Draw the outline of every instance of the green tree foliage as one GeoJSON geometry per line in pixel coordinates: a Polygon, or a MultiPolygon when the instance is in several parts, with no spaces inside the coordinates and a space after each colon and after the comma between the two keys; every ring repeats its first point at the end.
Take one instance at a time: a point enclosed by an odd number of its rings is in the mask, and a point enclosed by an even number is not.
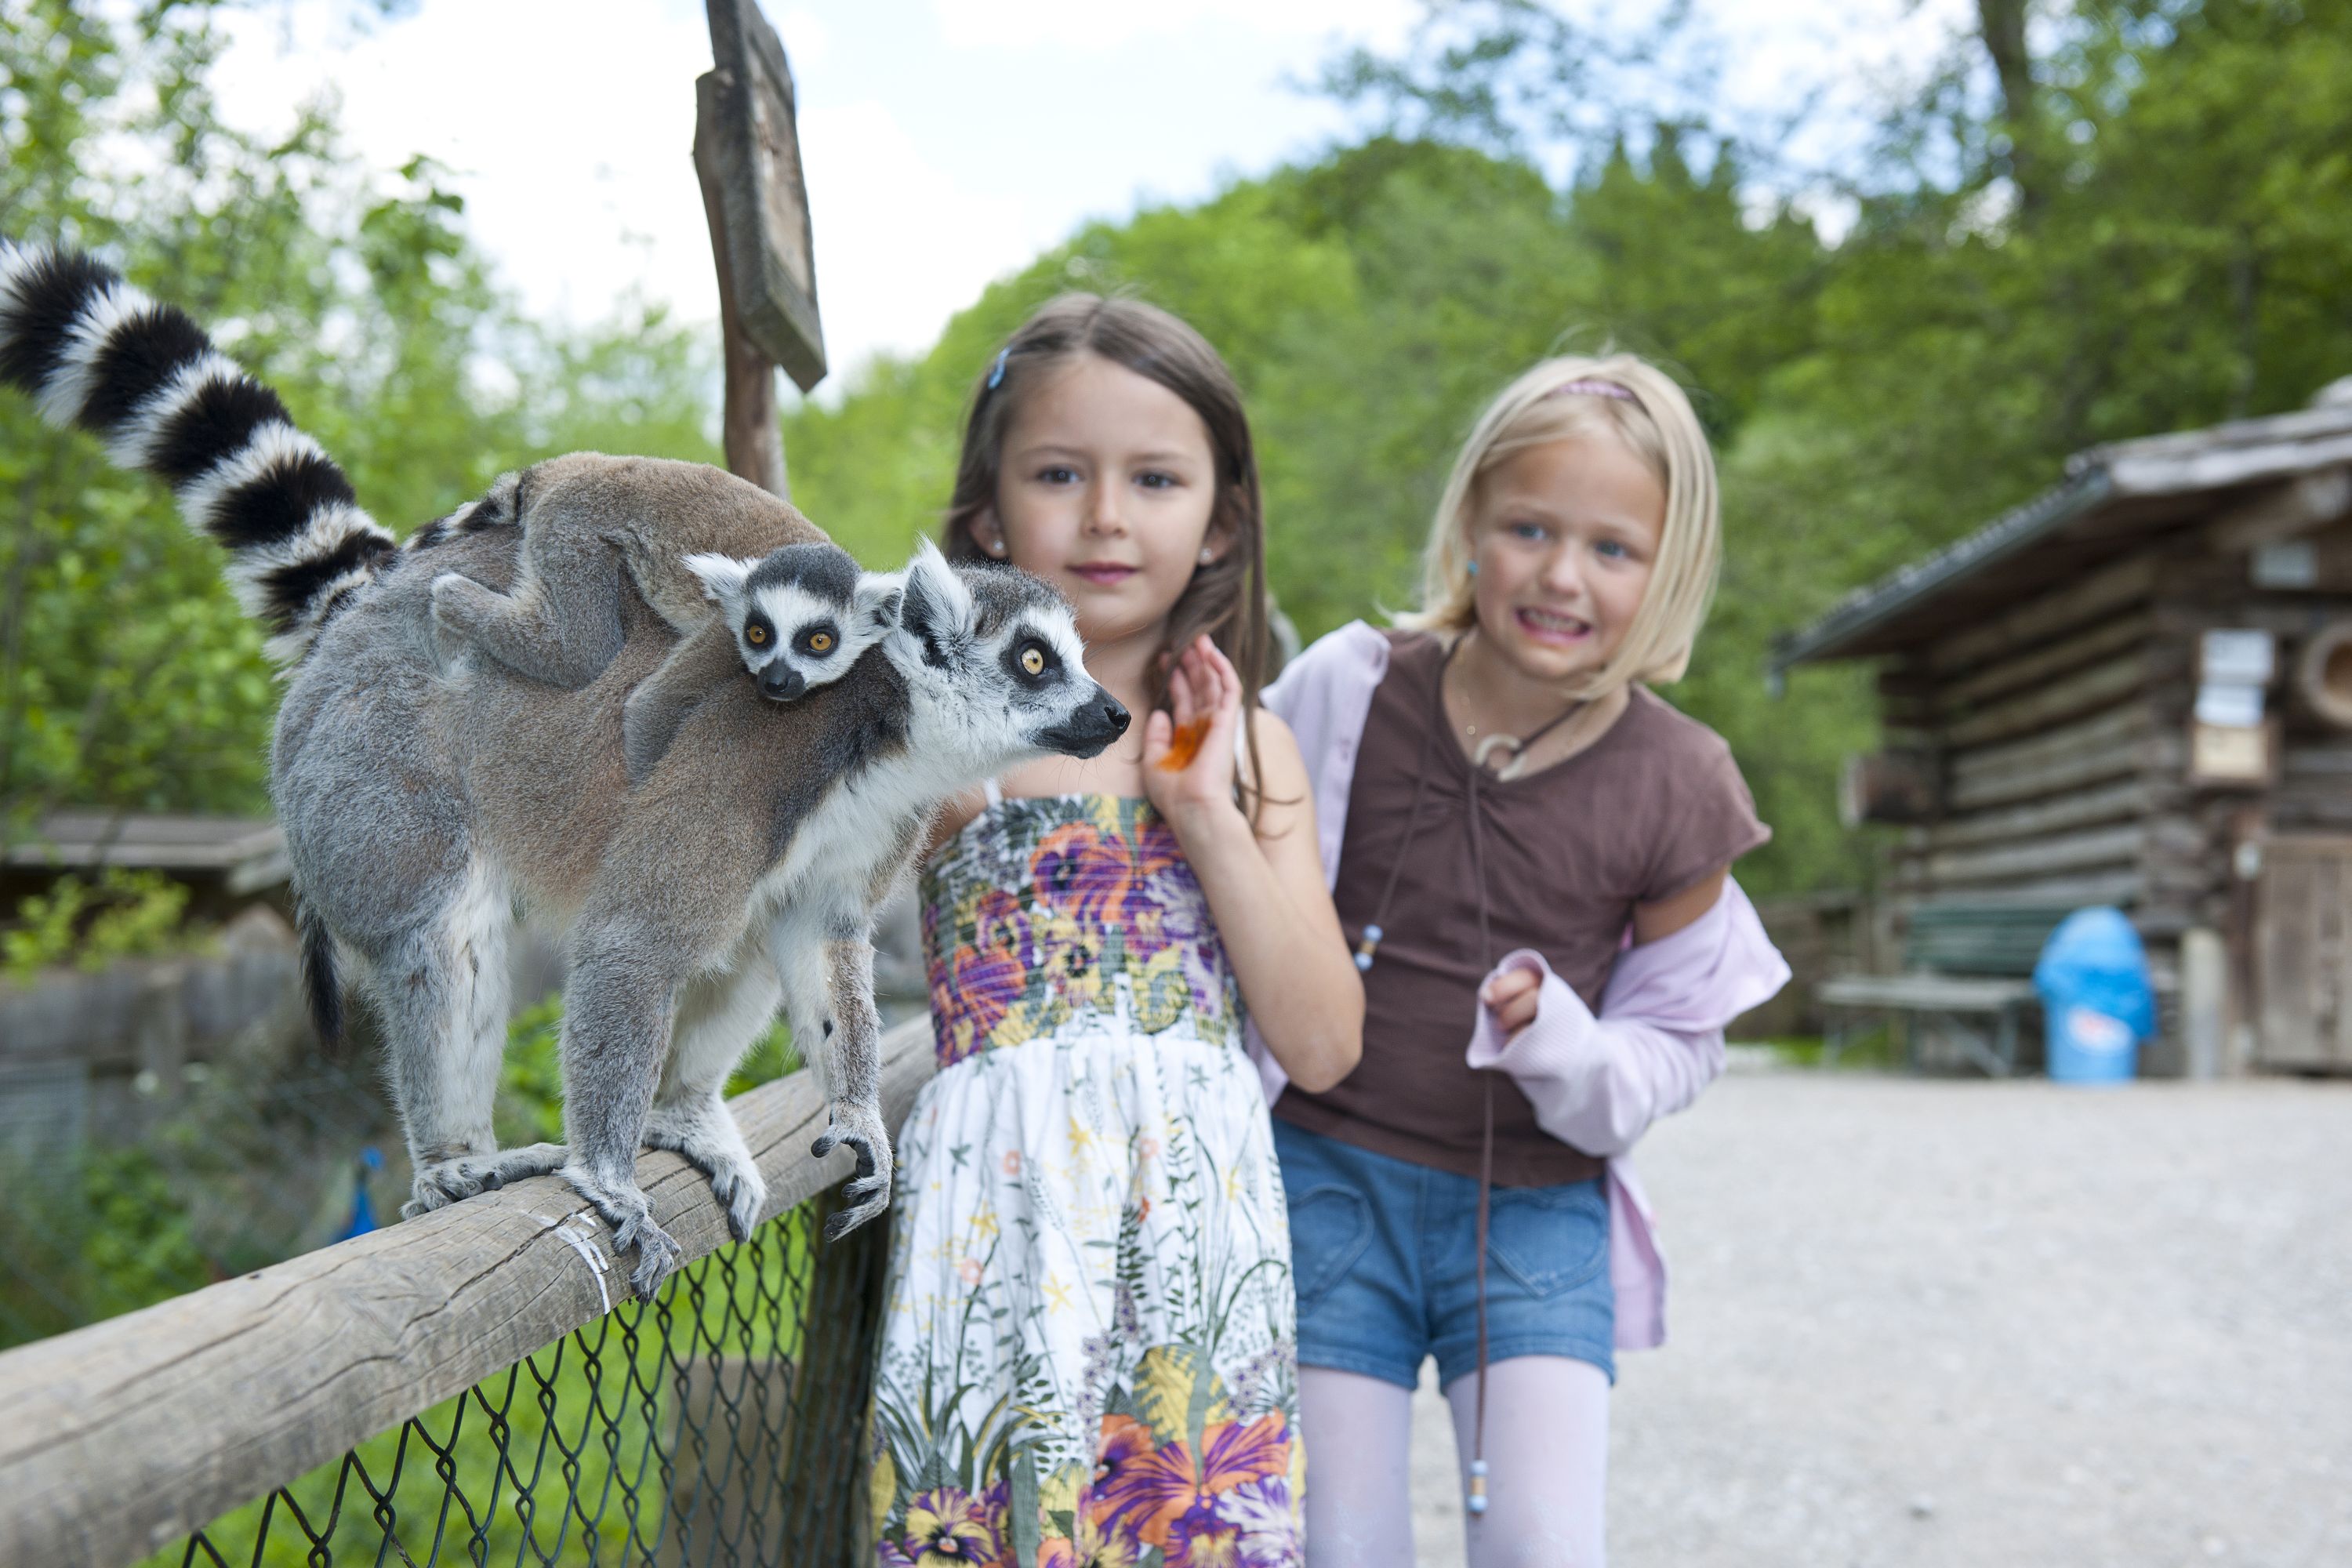
{"type": "MultiPolygon", "coordinates": [[[[1769,643],[1862,584],[2055,481],[2065,455],[2095,442],[2293,407],[2352,363],[2344,280],[2352,238],[2352,7],[2343,0],[1979,0],[1984,24],[1835,145],[1833,165],[1793,167],[1784,127],[1724,110],[1701,8],[1670,4],[1636,27],[1573,19],[1534,0],[1447,0],[1397,56],[1342,56],[1324,85],[1373,116],[1362,140],[1195,203],[1087,226],[960,312],[928,353],[866,364],[838,401],[801,403],[785,416],[795,500],[854,551],[886,564],[937,525],[968,395],[998,342],[1038,302],[1067,288],[1133,290],[1192,319],[1234,363],[1262,441],[1276,591],[1307,635],[1410,602],[1428,514],[1452,454],[1484,398],[1541,353],[1618,345],[1654,356],[1691,386],[1723,467],[1727,553],[1722,592],[1689,679],[1667,694],[1729,736],[1779,837],[1742,868],[1753,887],[1783,889],[1866,877],[1867,857],[1831,816],[1834,766],[1873,734],[1864,671],[1801,671],[1778,703],[1760,689],[1769,643]]],[[[218,42],[207,5],[163,5],[117,27],[63,0],[30,0],[25,25],[0,36],[0,205],[12,232],[94,244],[215,324],[351,467],[367,502],[397,528],[439,513],[520,460],[575,446],[708,457],[709,361],[675,324],[642,309],[585,334],[534,329],[491,289],[440,172],[420,162],[378,189],[349,177],[323,108],[275,147],[225,129],[203,85],[218,42]]],[[[56,799],[213,807],[255,804],[272,687],[205,545],[184,538],[154,487],[109,474],[91,447],[39,434],[21,403],[0,406],[0,502],[20,521],[0,543],[0,805],[19,814],[56,799]]]]}
{"type": "Polygon", "coordinates": [[[186,951],[209,940],[208,930],[184,925],[183,915],[192,892],[187,883],[171,881],[160,872],[108,867],[92,882],[70,874],[59,879],[44,893],[29,895],[19,901],[13,928],[0,933],[0,976],[24,984],[36,980],[43,970],[69,962],[86,972],[96,973],[123,959],[186,951]]]}
{"type": "MultiPolygon", "coordinates": [[[[1034,303],[1064,287],[1126,288],[1186,315],[1229,355],[1248,395],[1264,451],[1276,590],[1307,635],[1410,597],[1428,514],[1450,457],[1482,400],[1537,356],[1561,348],[1627,347],[1658,359],[1691,387],[1723,467],[1727,553],[1721,593],[1689,678],[1667,695],[1728,736],[1778,836],[1741,873],[1765,891],[1866,879],[1864,846],[1834,821],[1832,780],[1841,757],[1873,742],[1866,671],[1801,671],[1780,702],[1762,698],[1769,645],[1863,584],[2056,481],[2066,455],[2096,442],[2294,407],[2351,363],[2352,6],[2270,0],[2154,0],[2032,11],[2030,36],[2044,52],[2003,80],[1980,33],[1958,37],[1932,71],[1893,100],[1849,167],[1790,168],[1770,126],[1710,122],[1704,32],[1682,5],[1613,38],[1527,0],[1440,4],[1402,54],[1337,59],[1326,88],[1382,112],[1385,132],[1197,205],[1091,228],[986,293],[922,359],[877,364],[836,409],[804,406],[787,421],[797,495],[856,548],[889,554],[935,516],[951,474],[957,415],[995,342],[1034,303]],[[1826,244],[1800,203],[1843,197],[1853,225],[1826,244]]],[[[1997,25],[2023,0],[1983,0],[1997,25]]]]}

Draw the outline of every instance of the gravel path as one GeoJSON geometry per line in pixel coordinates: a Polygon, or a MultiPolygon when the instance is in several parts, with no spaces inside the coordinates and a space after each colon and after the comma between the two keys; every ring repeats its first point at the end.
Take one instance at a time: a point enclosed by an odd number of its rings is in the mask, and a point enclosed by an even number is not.
{"type": "MultiPolygon", "coordinates": [[[[1831,1568],[2352,1564],[2352,1084],[2266,1081],[2197,1086],[2147,1083],[2112,1091],[1792,1071],[1735,1073],[1645,1141],[1640,1159],[1675,1269],[1671,1344],[1622,1358],[1614,1409],[1610,1536],[1616,1568],[1831,1568]]],[[[1452,1441],[1442,1402],[1426,1390],[1416,1425],[1416,1533],[1425,1568],[1462,1563],[1452,1441]]]]}

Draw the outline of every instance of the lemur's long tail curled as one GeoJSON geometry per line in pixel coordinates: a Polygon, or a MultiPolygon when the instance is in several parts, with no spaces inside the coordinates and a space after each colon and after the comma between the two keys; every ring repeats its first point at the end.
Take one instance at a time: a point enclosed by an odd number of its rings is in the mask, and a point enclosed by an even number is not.
{"type": "Polygon", "coordinates": [[[101,263],[80,252],[16,246],[0,238],[0,379],[25,390],[54,425],[79,426],[101,437],[117,464],[154,473],[171,485],[187,522],[228,550],[227,575],[246,610],[270,629],[272,655],[289,664],[299,659],[319,628],[395,555],[395,540],[357,506],[349,479],[312,438],[297,429],[277,395],[215,349],[208,337],[183,310],[152,301],[101,263]]]}

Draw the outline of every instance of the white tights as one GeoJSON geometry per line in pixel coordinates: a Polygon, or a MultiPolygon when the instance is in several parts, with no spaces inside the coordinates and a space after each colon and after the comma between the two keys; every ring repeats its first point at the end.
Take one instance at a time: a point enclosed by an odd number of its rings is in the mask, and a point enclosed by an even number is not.
{"type": "MultiPolygon", "coordinates": [[[[1522,1356],[1489,1363],[1486,1439],[1489,1508],[1483,1517],[1465,1517],[1468,1568],[1601,1568],[1609,1380],[1590,1363],[1559,1356],[1522,1356]]],[[[1299,1370],[1302,1434],[1307,1448],[1306,1520],[1307,1568],[1413,1568],[1409,1391],[1372,1376],[1304,1365],[1299,1370]]],[[[1465,1374],[1446,1387],[1463,1476],[1471,1455],[1476,1379],[1465,1374]]]]}

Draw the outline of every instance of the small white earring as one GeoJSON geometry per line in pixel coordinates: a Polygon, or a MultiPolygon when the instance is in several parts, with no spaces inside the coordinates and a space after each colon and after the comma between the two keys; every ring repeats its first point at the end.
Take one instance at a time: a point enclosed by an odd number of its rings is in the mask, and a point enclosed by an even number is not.
{"type": "Polygon", "coordinates": [[[990,554],[1000,556],[1003,554],[1006,547],[1004,542],[1001,538],[990,541],[985,547],[990,554]]]}
{"type": "Polygon", "coordinates": [[[1212,548],[1204,546],[1200,552],[1200,563],[1205,565],[1213,563],[1214,559],[1214,552],[1212,548]]]}

